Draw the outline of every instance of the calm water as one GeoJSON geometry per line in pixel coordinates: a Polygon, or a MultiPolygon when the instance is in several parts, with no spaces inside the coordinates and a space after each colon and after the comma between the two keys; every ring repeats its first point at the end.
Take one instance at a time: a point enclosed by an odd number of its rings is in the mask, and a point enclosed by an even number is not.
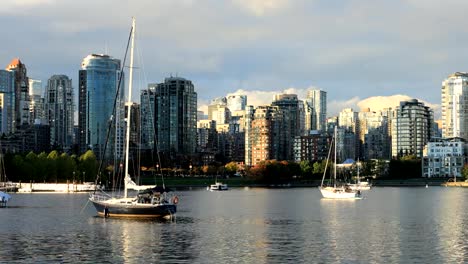
{"type": "Polygon", "coordinates": [[[339,201],[323,200],[317,188],[285,189],[233,189],[227,192],[211,192],[204,190],[179,191],[180,202],[176,222],[113,219],[98,218],[92,204],[87,204],[87,194],[14,194],[8,208],[0,209],[0,262],[11,263],[71,262],[110,263],[347,263],[468,263],[468,189],[440,187],[423,188],[375,188],[365,194],[365,199],[354,201],[339,201]]]}

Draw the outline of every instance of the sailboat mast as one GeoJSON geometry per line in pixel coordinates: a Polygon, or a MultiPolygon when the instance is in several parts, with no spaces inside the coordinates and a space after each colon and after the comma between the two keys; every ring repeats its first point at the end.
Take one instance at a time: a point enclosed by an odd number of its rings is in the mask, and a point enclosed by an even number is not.
{"type": "Polygon", "coordinates": [[[334,149],[334,186],[336,189],[336,179],[337,167],[337,163],[336,165],[337,161],[337,128],[335,125],[334,132],[335,141],[334,144],[335,142],[334,149]]]}
{"type": "Polygon", "coordinates": [[[128,175],[129,157],[129,148],[130,134],[131,118],[131,114],[132,100],[131,102],[132,94],[133,69],[134,48],[135,26],[135,18],[132,18],[132,32],[131,41],[130,58],[129,77],[128,100],[126,104],[127,106],[127,114],[126,133],[125,156],[125,169],[124,173],[125,177],[124,184],[124,197],[127,198],[127,177],[131,177],[128,175]]]}

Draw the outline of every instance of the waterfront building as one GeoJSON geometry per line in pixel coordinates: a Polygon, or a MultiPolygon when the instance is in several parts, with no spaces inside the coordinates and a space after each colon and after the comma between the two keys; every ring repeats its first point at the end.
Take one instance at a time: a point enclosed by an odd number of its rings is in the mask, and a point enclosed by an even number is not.
{"type": "Polygon", "coordinates": [[[50,128],[50,145],[56,147],[61,147],[66,151],[71,149],[74,142],[73,141],[74,111],[72,80],[67,75],[54,75],[49,78],[46,89],[45,103],[46,107],[46,119],[50,128]]]}
{"type": "Polygon", "coordinates": [[[315,130],[306,136],[297,136],[294,140],[294,158],[295,162],[308,161],[319,161],[324,160],[327,158],[329,147],[331,144],[331,137],[327,132],[323,131],[319,131],[315,130]]]}
{"type": "Polygon", "coordinates": [[[155,91],[156,87],[153,83],[153,85],[148,85],[148,89],[141,90],[140,94],[141,110],[141,148],[144,150],[151,150],[155,148],[155,137],[154,128],[155,126],[154,121],[155,99],[155,91]]]}
{"type": "Polygon", "coordinates": [[[446,138],[459,137],[468,140],[468,73],[464,72],[457,72],[450,75],[447,79],[442,82],[442,98],[441,102],[442,114],[442,137],[446,138]]]}
{"type": "MultiPolygon", "coordinates": [[[[115,59],[108,55],[98,54],[92,54],[83,59],[79,73],[78,88],[79,95],[78,102],[78,116],[79,134],[78,141],[80,153],[84,153],[88,149],[92,149],[98,158],[102,158],[108,129],[111,128],[110,138],[105,157],[114,157],[116,143],[116,138],[123,138],[116,134],[123,132],[123,99],[124,95],[123,88],[118,89],[119,80],[122,73],[120,69],[121,64],[119,59],[115,59]],[[113,113],[114,101],[118,90],[119,91],[116,113],[113,113]],[[108,126],[111,122],[111,127],[108,126]]],[[[123,87],[124,82],[122,77],[121,87],[123,87]]]]}
{"type": "Polygon", "coordinates": [[[175,158],[176,155],[191,155],[195,153],[196,147],[197,111],[197,94],[191,81],[180,77],[170,77],[165,79],[164,83],[157,84],[155,91],[155,129],[156,141],[159,147],[159,151],[164,152],[175,158]]]}
{"type": "Polygon", "coordinates": [[[422,161],[422,165],[423,177],[431,178],[434,177],[447,177],[451,178],[456,177],[462,177],[462,170],[464,166],[468,162],[467,158],[468,154],[468,145],[464,139],[460,138],[450,138],[446,139],[436,138],[438,139],[433,139],[424,147],[422,161]]]}
{"type": "Polygon", "coordinates": [[[294,160],[293,151],[293,146],[294,138],[300,135],[300,121],[299,102],[296,94],[276,94],[271,106],[277,106],[278,112],[275,119],[276,124],[279,128],[278,132],[273,135],[272,140],[275,147],[272,149],[275,159],[280,160],[294,160]]]}
{"type": "Polygon", "coordinates": [[[0,134],[8,134],[13,133],[14,129],[15,111],[15,72],[6,70],[0,70],[0,134]]]}
{"type": "Polygon", "coordinates": [[[228,108],[231,112],[240,111],[244,111],[246,107],[247,103],[247,96],[245,95],[233,94],[235,95],[228,95],[226,98],[226,104],[228,108]]]}
{"type": "Polygon", "coordinates": [[[21,62],[19,58],[14,58],[7,67],[6,70],[15,72],[14,97],[14,127],[15,131],[21,128],[26,128],[29,124],[29,107],[30,103],[29,92],[29,82],[27,74],[27,69],[25,65],[21,62]]]}
{"type": "Polygon", "coordinates": [[[273,136],[278,130],[278,123],[276,120],[279,110],[277,106],[259,106],[251,113],[252,108],[247,111],[252,115],[249,129],[247,130],[249,134],[247,135],[249,142],[245,144],[247,153],[251,154],[251,157],[246,157],[246,165],[253,166],[264,160],[276,159],[274,151],[278,146],[274,140],[273,136]],[[247,162],[251,162],[248,165],[247,162]]]}
{"type": "Polygon", "coordinates": [[[305,130],[319,130],[323,131],[326,129],[327,109],[327,94],[325,91],[314,89],[310,89],[312,90],[308,90],[306,100],[304,101],[305,123],[305,130]]]}
{"type": "Polygon", "coordinates": [[[408,155],[414,155],[417,157],[421,158],[424,147],[433,136],[433,132],[432,132],[434,120],[433,119],[433,111],[427,106],[415,99],[400,102],[400,106],[396,110],[396,116],[393,122],[392,137],[392,157],[400,157],[408,155]]]}

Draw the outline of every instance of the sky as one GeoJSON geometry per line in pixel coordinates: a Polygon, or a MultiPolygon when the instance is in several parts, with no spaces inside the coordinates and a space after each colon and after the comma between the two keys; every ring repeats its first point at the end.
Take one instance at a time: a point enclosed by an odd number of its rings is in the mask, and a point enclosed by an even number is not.
{"type": "Polygon", "coordinates": [[[1,38],[0,61],[6,67],[13,58],[18,57],[27,66],[29,78],[42,80],[44,85],[49,77],[55,74],[65,74],[72,78],[75,89],[82,59],[92,53],[105,53],[122,60],[131,24],[131,17],[135,17],[137,25],[135,86],[145,88],[148,83],[163,82],[165,77],[177,76],[192,80],[198,95],[198,109],[206,110],[207,103],[214,98],[236,93],[248,94],[248,104],[270,104],[274,94],[283,92],[294,93],[305,99],[306,89],[320,89],[327,92],[329,116],[336,114],[343,108],[350,107],[356,110],[366,107],[379,108],[398,105],[399,100],[416,98],[433,107],[436,113],[440,110],[441,83],[449,74],[459,71],[468,71],[468,35],[467,18],[468,0],[434,0],[301,0],[124,0],[2,0],[0,7],[1,38]]]}

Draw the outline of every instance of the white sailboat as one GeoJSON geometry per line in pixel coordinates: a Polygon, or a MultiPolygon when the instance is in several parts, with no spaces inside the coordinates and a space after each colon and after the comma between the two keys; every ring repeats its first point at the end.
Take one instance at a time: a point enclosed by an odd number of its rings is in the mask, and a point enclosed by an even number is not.
{"type": "Polygon", "coordinates": [[[13,186],[9,183],[6,175],[5,170],[1,141],[0,142],[0,207],[6,207],[7,203],[11,198],[11,195],[10,195],[5,191],[12,190],[14,186],[13,186]]]}
{"type": "Polygon", "coordinates": [[[337,137],[337,128],[335,125],[333,140],[332,138],[332,143],[334,146],[334,163],[333,182],[331,186],[325,186],[324,183],[326,173],[326,169],[328,166],[328,161],[330,160],[331,146],[329,152],[327,159],[326,166],[323,176],[321,184],[322,185],[318,187],[323,197],[329,199],[361,199],[361,192],[358,190],[351,190],[348,186],[344,185],[338,185],[336,175],[337,169],[337,165],[336,161],[337,153],[336,141],[337,137]]]}
{"type": "Polygon", "coordinates": [[[129,161],[129,151],[131,116],[131,104],[133,69],[133,57],[135,33],[135,19],[132,19],[131,42],[130,56],[129,79],[127,110],[126,137],[125,147],[124,192],[123,197],[114,197],[102,192],[96,192],[90,195],[89,199],[95,207],[99,216],[110,217],[134,217],[157,218],[162,217],[166,218],[171,217],[176,213],[178,198],[177,196],[172,196],[168,194],[169,190],[164,187],[148,186],[139,186],[133,181],[128,173],[129,161]],[[138,194],[134,196],[128,196],[128,190],[139,190],[138,194]]]}
{"type": "Polygon", "coordinates": [[[359,158],[356,164],[357,166],[357,182],[353,184],[348,184],[348,187],[352,189],[353,190],[360,190],[358,191],[366,190],[370,190],[371,186],[367,181],[361,182],[360,179],[360,167],[359,158]]]}

